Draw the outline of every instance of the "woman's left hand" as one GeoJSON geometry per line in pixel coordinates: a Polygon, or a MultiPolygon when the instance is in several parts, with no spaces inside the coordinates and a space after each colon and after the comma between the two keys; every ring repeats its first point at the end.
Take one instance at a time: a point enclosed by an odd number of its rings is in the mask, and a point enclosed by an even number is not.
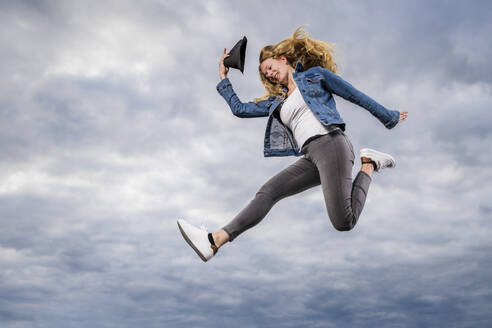
{"type": "Polygon", "coordinates": [[[408,111],[402,111],[404,112],[400,112],[399,123],[405,120],[408,116],[408,111]]]}

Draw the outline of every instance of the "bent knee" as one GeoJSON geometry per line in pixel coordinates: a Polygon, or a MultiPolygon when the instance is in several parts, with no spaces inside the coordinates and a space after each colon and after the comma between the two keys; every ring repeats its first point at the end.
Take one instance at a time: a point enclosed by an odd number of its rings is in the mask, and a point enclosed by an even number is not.
{"type": "Polygon", "coordinates": [[[333,220],[332,222],[335,229],[339,231],[348,231],[352,230],[355,226],[356,222],[356,219],[351,216],[349,217],[342,217],[336,220],[333,220]]]}
{"type": "Polygon", "coordinates": [[[354,225],[334,225],[335,229],[339,231],[349,231],[353,229],[354,227],[354,225]]]}

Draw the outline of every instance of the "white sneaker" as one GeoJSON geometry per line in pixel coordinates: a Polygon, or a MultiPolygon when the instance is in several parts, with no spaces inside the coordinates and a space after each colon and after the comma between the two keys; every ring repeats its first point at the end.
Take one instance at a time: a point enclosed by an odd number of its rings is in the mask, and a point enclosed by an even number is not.
{"type": "Polygon", "coordinates": [[[192,225],[183,219],[178,219],[177,223],[182,235],[186,241],[200,257],[204,262],[208,261],[210,259],[215,255],[217,251],[217,247],[211,244],[208,238],[208,232],[204,226],[199,228],[192,225]]]}
{"type": "Polygon", "coordinates": [[[375,170],[377,172],[384,168],[392,168],[396,166],[396,163],[394,159],[391,155],[381,152],[368,148],[364,148],[360,150],[360,157],[365,157],[370,159],[375,162],[377,167],[375,170]]]}

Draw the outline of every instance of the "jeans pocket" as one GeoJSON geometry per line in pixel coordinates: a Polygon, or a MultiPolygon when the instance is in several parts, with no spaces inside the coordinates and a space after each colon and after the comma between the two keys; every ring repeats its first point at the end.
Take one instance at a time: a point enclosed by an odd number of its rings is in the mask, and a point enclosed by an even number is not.
{"type": "Polygon", "coordinates": [[[352,154],[352,162],[355,158],[355,156],[352,143],[351,142],[348,137],[347,137],[345,133],[342,132],[343,136],[346,141],[348,148],[352,154]]]}

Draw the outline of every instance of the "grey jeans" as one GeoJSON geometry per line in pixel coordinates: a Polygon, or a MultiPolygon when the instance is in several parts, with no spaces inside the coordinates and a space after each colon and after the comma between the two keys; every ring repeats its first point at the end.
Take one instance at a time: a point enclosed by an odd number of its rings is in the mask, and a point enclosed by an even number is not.
{"type": "Polygon", "coordinates": [[[230,241],[234,240],[240,234],[259,223],[266,215],[276,202],[284,198],[301,192],[321,184],[329,217],[333,225],[337,230],[344,231],[351,230],[355,225],[363,208],[371,180],[370,176],[360,170],[354,181],[352,181],[352,168],[354,164],[354,154],[351,142],[341,130],[336,130],[328,134],[315,139],[303,147],[302,152],[306,155],[268,180],[259,190],[252,201],[229,223],[223,227],[230,237],[230,241]]]}

